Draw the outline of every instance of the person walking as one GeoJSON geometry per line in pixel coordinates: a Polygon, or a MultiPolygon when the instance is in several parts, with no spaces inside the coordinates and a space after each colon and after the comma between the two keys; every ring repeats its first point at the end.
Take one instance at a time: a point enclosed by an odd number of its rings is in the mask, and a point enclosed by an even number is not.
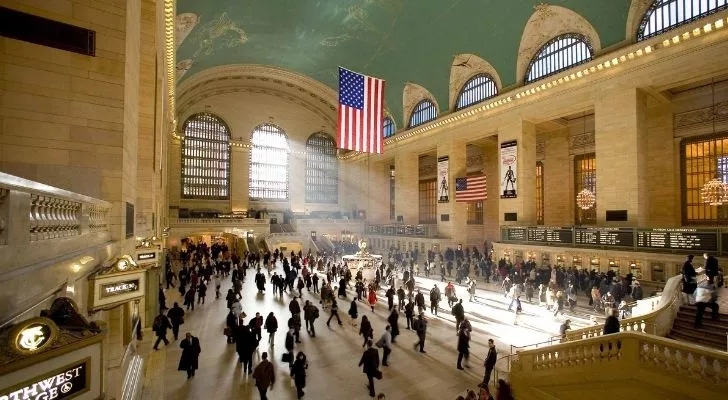
{"type": "Polygon", "coordinates": [[[566,319],[564,323],[560,326],[561,343],[563,343],[567,341],[567,332],[572,329],[570,325],[571,321],[570,319],[566,319]]]}
{"type": "Polygon", "coordinates": [[[370,289],[368,295],[368,301],[371,308],[371,311],[374,312],[374,308],[377,302],[376,290],[374,287],[370,287],[370,289]]]}
{"type": "Polygon", "coordinates": [[[493,340],[492,338],[488,340],[488,345],[489,349],[484,363],[485,369],[484,379],[483,380],[482,385],[487,387],[489,383],[491,375],[496,363],[497,359],[497,351],[493,340]]]}
{"type": "Polygon", "coordinates": [[[338,305],[336,299],[333,299],[330,310],[331,314],[328,320],[327,321],[327,326],[331,327],[330,326],[331,318],[336,317],[337,322],[340,326],[343,325],[339,317],[338,312],[338,305]]]}
{"type": "Polygon", "coordinates": [[[462,304],[462,299],[461,299],[453,306],[452,311],[453,316],[455,316],[456,320],[456,325],[455,327],[456,331],[456,335],[459,335],[460,325],[465,318],[464,309],[463,305],[462,304]]]}
{"type": "Polygon", "coordinates": [[[379,364],[380,362],[378,350],[372,347],[372,342],[371,340],[366,343],[366,349],[363,353],[358,365],[362,367],[363,373],[367,375],[369,393],[370,397],[375,397],[374,378],[381,379],[381,373],[379,370],[379,364]]]}
{"type": "Polygon", "coordinates": [[[682,291],[687,304],[691,304],[692,297],[697,287],[697,275],[695,270],[692,264],[693,255],[688,255],[686,260],[682,267],[682,271],[683,279],[682,291]]]}
{"type": "Polygon", "coordinates": [[[238,324],[238,320],[232,312],[233,311],[229,311],[226,320],[226,328],[224,329],[224,333],[227,338],[227,344],[235,343],[235,336],[237,332],[238,324]]]}
{"type": "Polygon", "coordinates": [[[718,320],[719,312],[719,306],[717,302],[718,297],[716,291],[716,286],[713,282],[709,281],[704,281],[699,284],[695,292],[696,315],[694,325],[695,328],[700,328],[703,326],[702,322],[704,313],[706,308],[711,308],[711,318],[714,322],[718,320]]]}
{"type": "Polygon", "coordinates": [[[418,319],[413,322],[413,327],[417,334],[418,338],[418,342],[415,343],[414,346],[416,349],[419,345],[419,353],[427,353],[424,349],[426,334],[427,326],[428,322],[424,318],[422,313],[418,315],[418,319]]]}
{"type": "Polygon", "coordinates": [[[350,302],[350,307],[348,311],[348,313],[352,319],[352,325],[355,325],[358,317],[358,307],[356,303],[356,299],[353,299],[351,303],[350,302]]]}
{"type": "Polygon", "coordinates": [[[257,346],[254,336],[249,327],[243,324],[238,326],[235,339],[236,345],[236,351],[239,357],[239,361],[243,366],[243,373],[252,374],[252,357],[254,350],[257,346]]]}
{"type": "Polygon", "coordinates": [[[396,293],[393,287],[390,287],[386,292],[385,296],[387,297],[388,305],[388,310],[392,310],[394,306],[394,297],[396,293]]]}
{"type": "Polygon", "coordinates": [[[618,309],[612,308],[610,316],[606,318],[603,330],[603,335],[611,334],[615,333],[619,333],[620,329],[620,325],[618,317],[617,318],[618,313],[618,309]]]}
{"type": "Polygon", "coordinates": [[[398,309],[399,311],[403,311],[405,306],[405,292],[401,285],[400,287],[396,292],[398,299],[398,309]]]}
{"type": "Polygon", "coordinates": [[[273,312],[270,312],[266,319],[264,323],[264,329],[268,332],[269,336],[268,342],[270,346],[274,346],[274,340],[275,334],[278,328],[278,322],[273,312]]]}
{"type": "Polygon", "coordinates": [[[307,331],[312,337],[316,337],[315,331],[314,322],[319,316],[319,309],[314,305],[310,303],[307,299],[303,308],[304,314],[304,318],[307,331]]]}
{"type": "Polygon", "coordinates": [[[198,285],[197,287],[198,299],[198,306],[201,302],[201,304],[205,304],[206,293],[207,291],[207,286],[204,281],[205,280],[201,280],[198,285]]]}
{"type": "Polygon", "coordinates": [[[297,393],[297,398],[301,399],[305,394],[303,390],[306,385],[306,369],[308,368],[307,359],[306,355],[301,351],[299,351],[296,356],[296,358],[291,369],[291,375],[294,381],[297,393]]]}
{"type": "Polygon", "coordinates": [[[361,320],[360,326],[359,335],[363,336],[363,342],[362,347],[364,347],[369,340],[373,338],[373,329],[369,320],[365,314],[361,320]]]}
{"type": "Polygon", "coordinates": [[[319,278],[317,273],[314,273],[312,279],[311,277],[312,281],[314,290],[314,293],[319,293],[319,278]]]}
{"type": "Polygon", "coordinates": [[[391,337],[392,343],[396,343],[396,338],[400,333],[398,325],[398,321],[399,315],[396,309],[393,309],[388,318],[387,321],[391,327],[391,337]]]}
{"type": "Polygon", "coordinates": [[[187,371],[187,379],[191,379],[195,375],[195,371],[198,367],[199,354],[201,353],[201,349],[199,339],[188,332],[187,332],[184,339],[180,342],[180,348],[183,348],[178,366],[178,371],[187,371]]]}
{"type": "Polygon", "coordinates": [[[170,320],[175,341],[179,340],[178,339],[179,329],[180,325],[184,323],[184,317],[185,313],[183,309],[179,306],[177,302],[175,302],[172,308],[167,312],[167,316],[170,320]]]}
{"type": "Polygon", "coordinates": [[[388,366],[388,362],[387,362],[389,354],[391,353],[392,341],[391,326],[387,325],[382,335],[376,344],[376,346],[383,349],[383,353],[382,364],[384,366],[388,366]]]}
{"type": "Polygon", "coordinates": [[[192,285],[189,290],[188,290],[184,296],[184,305],[186,305],[186,309],[190,311],[190,307],[194,312],[195,300],[195,292],[196,290],[194,285],[192,285]]]}
{"type": "Polygon", "coordinates": [[[441,294],[436,284],[430,292],[430,312],[436,316],[437,316],[437,312],[439,307],[439,303],[441,299],[441,294]]]}
{"type": "Polygon", "coordinates": [[[295,342],[294,338],[295,334],[293,328],[289,328],[286,334],[284,345],[286,350],[286,354],[284,354],[282,360],[288,363],[290,368],[292,367],[293,359],[293,351],[295,346],[295,342]]]}
{"type": "Polygon", "coordinates": [[[413,329],[414,321],[413,319],[414,315],[414,303],[410,300],[405,307],[405,315],[407,323],[407,328],[408,330],[413,329]]]}
{"type": "Polygon", "coordinates": [[[218,273],[213,276],[213,281],[215,288],[215,299],[219,299],[220,297],[221,279],[218,273]]]}
{"type": "Polygon", "coordinates": [[[275,382],[275,373],[273,365],[268,359],[268,353],[264,351],[261,355],[262,360],[255,368],[252,376],[256,381],[256,386],[259,392],[261,400],[267,400],[267,392],[268,388],[272,388],[275,382]]]}
{"type": "Polygon", "coordinates": [[[457,351],[458,349],[457,368],[459,370],[463,370],[462,362],[464,358],[466,362],[466,365],[469,358],[469,352],[470,332],[465,324],[461,324],[463,325],[459,332],[458,336],[457,351]]]}
{"type": "Polygon", "coordinates": [[[249,321],[249,327],[254,338],[256,342],[256,348],[258,343],[262,338],[262,329],[264,322],[263,318],[260,313],[256,312],[254,317],[249,321]]]}
{"type": "Polygon", "coordinates": [[[164,314],[160,312],[153,322],[153,329],[157,337],[157,339],[153,347],[154,350],[158,350],[158,346],[161,341],[164,341],[166,347],[170,343],[166,337],[167,330],[170,328],[173,328],[168,318],[164,314]]]}

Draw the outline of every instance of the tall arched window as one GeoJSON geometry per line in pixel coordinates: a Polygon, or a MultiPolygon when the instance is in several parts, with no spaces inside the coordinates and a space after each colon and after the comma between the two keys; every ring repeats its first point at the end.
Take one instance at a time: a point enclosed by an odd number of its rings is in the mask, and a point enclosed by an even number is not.
{"type": "Polygon", "coordinates": [[[480,102],[497,95],[498,91],[495,82],[489,74],[482,73],[474,76],[465,84],[457,98],[456,110],[459,110],[480,102]]]}
{"type": "Polygon", "coordinates": [[[384,138],[388,138],[394,135],[396,131],[396,127],[392,118],[388,116],[384,118],[383,123],[383,134],[384,138]]]}
{"type": "Polygon", "coordinates": [[[419,102],[412,112],[409,122],[408,128],[412,128],[430,121],[434,120],[437,116],[437,110],[433,102],[426,99],[419,102]]]}
{"type": "Polygon", "coordinates": [[[684,24],[690,23],[696,20],[728,8],[728,0],[655,0],[645,14],[637,32],[637,40],[640,41],[661,34],[684,24]]]}
{"type": "Polygon", "coordinates": [[[587,38],[581,34],[573,33],[568,33],[553,38],[542,47],[531,61],[527,70],[525,82],[529,83],[566,70],[574,66],[587,62],[592,59],[593,54],[593,50],[587,38]]]}
{"type": "Polygon", "coordinates": [[[306,203],[338,203],[338,162],[336,156],[336,144],[333,138],[323,132],[311,135],[306,142],[306,164],[305,187],[305,199],[306,203]]]}
{"type": "Polygon", "coordinates": [[[216,200],[229,198],[229,191],[230,147],[229,149],[230,132],[226,124],[217,116],[207,113],[200,113],[192,116],[183,124],[184,140],[182,146],[182,198],[188,198],[216,200]]]}
{"type": "Polygon", "coordinates": [[[289,147],[287,135],[277,126],[265,123],[255,128],[251,135],[251,155],[249,189],[249,197],[254,200],[288,200],[288,155],[289,147]]]}

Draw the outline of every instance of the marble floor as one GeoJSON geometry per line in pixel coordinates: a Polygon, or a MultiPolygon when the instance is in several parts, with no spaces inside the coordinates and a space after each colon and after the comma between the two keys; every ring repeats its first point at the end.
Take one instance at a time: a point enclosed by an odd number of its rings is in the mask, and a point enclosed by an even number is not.
{"type": "MultiPolygon", "coordinates": [[[[544,341],[557,334],[559,326],[567,316],[554,317],[543,308],[525,303],[518,325],[514,325],[514,313],[507,311],[508,302],[494,285],[478,289],[474,303],[468,302],[464,287],[457,288],[459,298],[463,298],[467,317],[471,320],[474,330],[471,342],[469,368],[456,370],[457,344],[453,318],[445,301],[440,304],[448,310],[441,309],[437,318],[426,311],[426,317],[429,321],[425,355],[412,350],[417,336],[406,328],[404,317],[400,317],[401,334],[393,348],[389,367],[382,367],[383,379],[375,383],[377,393],[385,393],[388,399],[454,399],[468,388],[474,388],[482,379],[484,357],[487,351],[487,339],[494,338],[500,357],[508,355],[512,345],[520,346],[544,341]]],[[[228,309],[223,298],[215,300],[212,288],[205,303],[186,313],[185,322],[180,331],[180,339],[188,331],[200,339],[202,351],[196,376],[187,381],[185,372],[176,370],[181,351],[173,340],[167,348],[162,343],[158,351],[151,350],[155,336],[148,330],[138,350],[146,359],[144,399],[258,399],[253,379],[243,374],[233,345],[228,345],[222,333],[228,309]]],[[[332,324],[330,329],[324,324],[330,313],[321,309],[321,317],[316,322],[317,337],[312,338],[302,329],[301,342],[294,351],[302,351],[307,355],[309,364],[305,399],[369,399],[365,376],[357,365],[362,352],[362,340],[346,312],[353,293],[350,289],[348,302],[340,301],[340,314],[345,325],[332,324]]],[[[258,311],[264,316],[273,311],[282,326],[289,317],[288,306],[292,295],[284,294],[282,300],[273,294],[268,283],[266,294],[257,294],[250,270],[243,286],[243,309],[249,319],[258,311]]],[[[269,348],[264,331],[258,353],[254,354],[254,366],[259,360],[259,354],[267,350],[276,367],[276,383],[269,393],[269,399],[295,399],[295,390],[292,386],[287,365],[279,360],[284,351],[285,329],[279,328],[273,348],[269,348]]],[[[375,341],[382,334],[388,314],[386,299],[381,291],[374,312],[362,302],[359,307],[359,315],[367,315],[373,325],[375,341]]],[[[425,296],[436,282],[444,291],[444,284],[420,276],[417,281],[425,296]]],[[[589,324],[587,314],[571,315],[573,329],[589,324]]],[[[168,307],[176,301],[182,303],[179,293],[174,289],[166,290],[168,307]]],[[[303,300],[310,300],[318,305],[319,296],[304,290],[303,300]]],[[[502,359],[496,368],[507,372],[507,359],[502,359]]],[[[224,280],[221,292],[225,294],[232,283],[224,280]]]]}

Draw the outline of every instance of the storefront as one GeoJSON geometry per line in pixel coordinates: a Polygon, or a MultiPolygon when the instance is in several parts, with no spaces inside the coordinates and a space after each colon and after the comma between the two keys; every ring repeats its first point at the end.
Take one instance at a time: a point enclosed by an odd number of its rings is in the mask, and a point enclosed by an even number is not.
{"type": "Polygon", "coordinates": [[[76,303],[68,298],[62,297],[56,299],[49,310],[44,310],[39,317],[30,318],[0,332],[0,340],[5,340],[7,344],[0,353],[0,400],[19,400],[23,399],[56,400],[74,399],[85,400],[105,398],[103,348],[105,334],[104,330],[93,322],[88,322],[78,311],[76,303]]]}

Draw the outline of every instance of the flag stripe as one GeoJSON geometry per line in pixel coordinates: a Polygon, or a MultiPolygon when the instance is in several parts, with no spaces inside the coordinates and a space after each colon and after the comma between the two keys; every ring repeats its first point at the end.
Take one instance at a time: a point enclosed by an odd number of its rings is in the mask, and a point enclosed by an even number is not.
{"type": "Polygon", "coordinates": [[[383,126],[383,111],[384,81],[379,79],[359,74],[339,67],[339,87],[338,144],[338,148],[373,153],[381,153],[383,149],[382,142],[383,126]]]}
{"type": "Polygon", "coordinates": [[[484,174],[479,176],[475,176],[463,178],[456,178],[456,188],[455,192],[456,196],[456,202],[478,201],[487,199],[486,177],[484,174]]]}

